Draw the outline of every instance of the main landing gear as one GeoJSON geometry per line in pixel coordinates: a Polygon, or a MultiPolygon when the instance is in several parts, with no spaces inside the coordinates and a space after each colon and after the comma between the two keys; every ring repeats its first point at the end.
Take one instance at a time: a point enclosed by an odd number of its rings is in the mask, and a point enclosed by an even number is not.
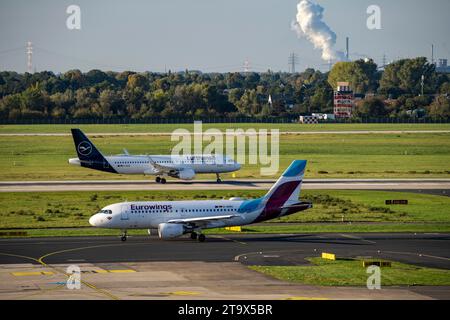
{"type": "Polygon", "coordinates": [[[221,183],[222,181],[220,178],[219,174],[217,173],[216,172],[217,181],[216,179],[217,183],[221,183]]]}
{"type": "Polygon", "coordinates": [[[206,239],[205,235],[200,233],[200,234],[195,233],[197,232],[192,232],[191,235],[191,239],[194,240],[198,240],[200,242],[204,242],[206,239]]]}
{"type": "Polygon", "coordinates": [[[128,231],[124,230],[121,236],[121,241],[124,242],[127,240],[127,232],[128,231]]]}
{"type": "Polygon", "coordinates": [[[164,184],[166,183],[166,179],[164,178],[162,178],[158,176],[157,178],[156,176],[155,182],[158,183],[164,184]]]}

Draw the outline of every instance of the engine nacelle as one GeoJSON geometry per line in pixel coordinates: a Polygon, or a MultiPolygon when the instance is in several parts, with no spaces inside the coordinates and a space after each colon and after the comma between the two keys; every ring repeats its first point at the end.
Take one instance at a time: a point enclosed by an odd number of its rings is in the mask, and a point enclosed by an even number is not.
{"type": "Polygon", "coordinates": [[[244,201],[245,199],[238,197],[233,197],[228,200],[230,201],[244,201]]]}
{"type": "Polygon", "coordinates": [[[158,227],[158,233],[160,238],[163,239],[169,239],[178,237],[183,235],[184,233],[184,228],[182,224],[161,223],[158,227]]]}
{"type": "Polygon", "coordinates": [[[178,178],[184,180],[193,180],[195,177],[195,171],[191,169],[183,169],[185,170],[181,170],[176,176],[178,178]]]}
{"type": "Polygon", "coordinates": [[[81,163],[79,158],[70,158],[68,161],[69,164],[74,165],[81,166],[81,163]]]}

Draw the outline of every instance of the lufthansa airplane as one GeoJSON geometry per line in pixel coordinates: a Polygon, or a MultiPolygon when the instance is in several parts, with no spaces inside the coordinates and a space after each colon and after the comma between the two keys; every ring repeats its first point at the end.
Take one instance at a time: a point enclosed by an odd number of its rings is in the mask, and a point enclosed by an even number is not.
{"type": "Polygon", "coordinates": [[[183,180],[190,180],[194,179],[196,174],[216,174],[217,182],[221,183],[220,174],[237,171],[241,168],[240,164],[228,157],[220,155],[189,155],[185,156],[165,155],[130,155],[125,149],[125,154],[105,157],[84,134],[80,129],[72,129],[72,134],[78,158],[73,158],[69,159],[69,164],[80,166],[88,168],[117,174],[154,175],[157,183],[166,183],[165,177],[171,177],[183,180]]]}
{"type": "Polygon", "coordinates": [[[89,219],[89,223],[95,227],[101,228],[118,229],[122,230],[122,242],[127,240],[127,230],[134,229],[148,229],[149,235],[157,231],[160,239],[172,239],[189,233],[193,240],[197,239],[201,242],[205,241],[205,235],[201,233],[204,229],[246,225],[269,220],[306,210],[312,207],[312,203],[300,201],[299,196],[306,165],[306,160],[295,160],[271,188],[266,195],[258,199],[246,200],[235,198],[227,200],[183,201],[137,202],[126,202],[109,205],[105,207],[89,219]]]}

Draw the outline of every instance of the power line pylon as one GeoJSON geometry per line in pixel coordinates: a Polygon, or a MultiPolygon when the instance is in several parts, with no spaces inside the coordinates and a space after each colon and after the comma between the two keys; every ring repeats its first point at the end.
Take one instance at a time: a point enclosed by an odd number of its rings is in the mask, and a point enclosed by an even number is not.
{"type": "Polygon", "coordinates": [[[26,50],[27,56],[27,72],[29,73],[33,73],[32,57],[33,53],[33,49],[32,42],[30,41],[27,42],[27,48],[26,46],[27,52],[26,50]]]}
{"type": "Polygon", "coordinates": [[[294,53],[291,53],[288,59],[289,69],[290,73],[294,73],[296,72],[296,68],[295,68],[299,61],[298,56],[298,55],[293,52],[294,53]]]}

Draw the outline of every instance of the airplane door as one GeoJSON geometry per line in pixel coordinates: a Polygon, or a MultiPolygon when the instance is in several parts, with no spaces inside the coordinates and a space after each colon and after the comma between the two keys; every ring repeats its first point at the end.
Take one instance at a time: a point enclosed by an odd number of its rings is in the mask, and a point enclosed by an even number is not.
{"type": "Polygon", "coordinates": [[[129,220],[128,210],[128,206],[126,205],[122,205],[121,208],[121,220],[129,220]]]}

